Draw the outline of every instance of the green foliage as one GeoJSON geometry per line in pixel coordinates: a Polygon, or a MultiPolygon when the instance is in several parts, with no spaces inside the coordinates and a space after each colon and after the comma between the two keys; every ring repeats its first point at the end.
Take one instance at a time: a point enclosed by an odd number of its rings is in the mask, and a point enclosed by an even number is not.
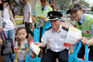
{"type": "MultiPolygon", "coordinates": [[[[58,6],[59,6],[60,10],[65,10],[69,8],[72,2],[77,1],[75,0],[55,0],[55,5],[58,6]]],[[[85,3],[85,0],[79,0],[79,2],[77,2],[83,6],[89,7],[89,5],[86,1],[85,3]]]]}
{"type": "Polygon", "coordinates": [[[80,4],[84,6],[89,7],[89,5],[86,1],[85,3],[85,0],[79,0],[79,4],[80,4]]]}
{"type": "Polygon", "coordinates": [[[93,11],[93,5],[91,8],[91,11],[93,11]]]}
{"type": "Polygon", "coordinates": [[[68,8],[69,8],[71,0],[55,0],[55,5],[58,5],[60,9],[60,10],[64,10],[68,8]]]}

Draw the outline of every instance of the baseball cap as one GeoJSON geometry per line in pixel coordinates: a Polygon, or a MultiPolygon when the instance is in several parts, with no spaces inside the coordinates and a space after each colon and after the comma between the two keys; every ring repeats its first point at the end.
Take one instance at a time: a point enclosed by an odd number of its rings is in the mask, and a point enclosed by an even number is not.
{"type": "Polygon", "coordinates": [[[72,4],[69,9],[70,10],[67,10],[66,14],[67,12],[67,14],[71,12],[71,10],[81,9],[82,8],[80,4],[72,4]]]}

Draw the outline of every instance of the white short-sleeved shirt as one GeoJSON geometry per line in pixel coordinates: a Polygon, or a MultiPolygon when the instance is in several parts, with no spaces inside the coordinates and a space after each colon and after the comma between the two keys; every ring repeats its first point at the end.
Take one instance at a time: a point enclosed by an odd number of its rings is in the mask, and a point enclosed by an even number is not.
{"type": "MultiPolygon", "coordinates": [[[[8,6],[4,8],[3,14],[3,18],[2,23],[5,22],[6,24],[4,28],[3,29],[4,31],[8,31],[9,30],[14,29],[14,25],[12,21],[10,20],[9,9],[9,4],[8,6]]],[[[7,3],[4,4],[7,5],[7,3]]]]}
{"type": "Polygon", "coordinates": [[[60,26],[60,30],[59,28],[58,32],[54,32],[52,28],[46,31],[45,32],[41,40],[42,42],[47,43],[48,41],[49,47],[50,49],[55,52],[59,52],[67,48],[68,47],[63,46],[64,43],[66,39],[67,35],[67,31],[62,28],[62,26],[60,26]]]}
{"type": "MultiPolygon", "coordinates": [[[[31,13],[31,6],[28,1],[27,3],[24,7],[24,22],[27,22],[28,18],[29,12],[31,13]]],[[[28,22],[32,23],[32,19],[30,15],[30,21],[28,22]]]]}

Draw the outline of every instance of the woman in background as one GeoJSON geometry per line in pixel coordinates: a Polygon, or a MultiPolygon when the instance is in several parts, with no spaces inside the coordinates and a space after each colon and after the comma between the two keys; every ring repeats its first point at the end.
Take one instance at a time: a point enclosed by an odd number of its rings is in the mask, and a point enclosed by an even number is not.
{"type": "MultiPolygon", "coordinates": [[[[3,11],[1,12],[2,14],[3,21],[2,19],[3,30],[7,38],[7,39],[11,39],[12,38],[13,39],[13,43],[14,43],[15,33],[15,26],[16,28],[15,24],[16,25],[11,11],[11,4],[10,0],[2,0],[3,6],[3,11]]],[[[10,62],[16,60],[16,54],[8,54],[3,56],[4,58],[4,62],[10,62]]],[[[2,40],[4,40],[3,38],[2,40]]]]}

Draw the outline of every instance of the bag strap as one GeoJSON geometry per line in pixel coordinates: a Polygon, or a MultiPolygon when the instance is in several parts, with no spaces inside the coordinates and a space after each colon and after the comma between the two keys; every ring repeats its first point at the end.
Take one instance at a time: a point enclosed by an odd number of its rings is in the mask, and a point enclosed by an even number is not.
{"type": "Polygon", "coordinates": [[[79,41],[74,47],[74,55],[76,56],[78,53],[81,47],[81,41],[79,41]]]}
{"type": "MultiPolygon", "coordinates": [[[[82,45],[80,40],[74,47],[74,54],[73,52],[74,57],[76,57],[82,45]]],[[[85,61],[88,61],[88,55],[89,57],[88,52],[88,45],[85,45],[85,61]]]]}
{"type": "Polygon", "coordinates": [[[36,29],[39,28],[38,25],[38,21],[36,24],[36,29]]]}
{"type": "Polygon", "coordinates": [[[5,41],[7,38],[3,30],[2,30],[4,37],[5,41]]]}
{"type": "Polygon", "coordinates": [[[88,45],[85,45],[85,61],[88,61],[89,56],[88,58],[89,55],[88,54],[88,45]]]}

